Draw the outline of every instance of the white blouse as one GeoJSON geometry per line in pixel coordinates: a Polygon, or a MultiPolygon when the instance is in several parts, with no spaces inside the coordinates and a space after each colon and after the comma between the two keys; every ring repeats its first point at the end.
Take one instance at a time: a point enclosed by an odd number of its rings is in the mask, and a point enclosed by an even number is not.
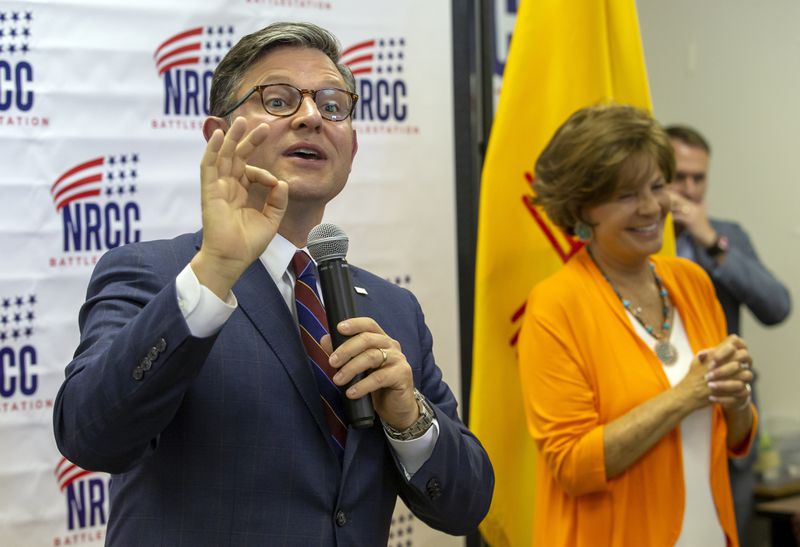
{"type": "MultiPolygon", "coordinates": [[[[682,455],[683,475],[685,487],[685,505],[683,523],[681,533],[675,545],[683,547],[708,546],[726,547],[726,538],[717,516],[710,485],[711,440],[712,436],[712,407],[709,406],[691,413],[680,423],[682,455]]],[[[671,385],[675,387],[687,374],[694,356],[690,346],[687,333],[677,309],[675,309],[670,340],[678,351],[678,361],[671,365],[662,364],[663,369],[671,385]]],[[[646,331],[629,311],[628,316],[641,339],[652,349],[657,340],[646,331]]]]}

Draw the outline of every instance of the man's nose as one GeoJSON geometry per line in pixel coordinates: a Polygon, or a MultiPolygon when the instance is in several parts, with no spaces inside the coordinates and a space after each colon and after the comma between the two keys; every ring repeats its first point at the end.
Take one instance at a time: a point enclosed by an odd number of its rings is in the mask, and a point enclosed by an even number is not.
{"type": "Polygon", "coordinates": [[[297,111],[293,116],[293,124],[305,125],[316,128],[322,125],[322,117],[319,111],[319,109],[312,96],[306,93],[302,97],[300,105],[297,111]]]}

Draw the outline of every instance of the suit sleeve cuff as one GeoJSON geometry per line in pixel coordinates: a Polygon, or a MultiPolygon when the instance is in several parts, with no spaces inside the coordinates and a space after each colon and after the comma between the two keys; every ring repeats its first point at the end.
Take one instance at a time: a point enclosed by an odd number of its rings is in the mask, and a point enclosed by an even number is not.
{"type": "Polygon", "coordinates": [[[217,333],[239,304],[231,291],[225,301],[221,300],[208,288],[200,284],[189,263],[185,268],[179,273],[176,279],[176,289],[178,304],[192,336],[199,338],[205,338],[217,333]]]}
{"type": "Polygon", "coordinates": [[[434,418],[431,427],[419,438],[405,441],[394,439],[385,434],[401,465],[408,481],[413,475],[420,469],[433,453],[439,434],[439,427],[438,420],[434,418]]]}

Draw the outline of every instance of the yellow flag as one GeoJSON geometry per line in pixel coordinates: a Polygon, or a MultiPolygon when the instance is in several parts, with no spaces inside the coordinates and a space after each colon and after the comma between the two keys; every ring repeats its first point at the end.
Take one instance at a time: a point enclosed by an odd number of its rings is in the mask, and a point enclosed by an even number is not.
{"type": "MultiPolygon", "coordinates": [[[[503,85],[483,169],[479,221],[476,275],[473,370],[469,424],[486,448],[495,468],[496,482],[492,506],[480,529],[492,547],[525,546],[532,544],[535,445],[528,434],[522,402],[516,356],[516,339],[528,294],[535,283],[556,271],[579,247],[548,220],[543,212],[530,204],[534,162],[557,128],[578,108],[611,101],[651,109],[650,98],[634,0],[522,0],[520,6],[504,74],[503,85]]],[[[675,249],[671,229],[665,235],[665,249],[675,249]]]]}

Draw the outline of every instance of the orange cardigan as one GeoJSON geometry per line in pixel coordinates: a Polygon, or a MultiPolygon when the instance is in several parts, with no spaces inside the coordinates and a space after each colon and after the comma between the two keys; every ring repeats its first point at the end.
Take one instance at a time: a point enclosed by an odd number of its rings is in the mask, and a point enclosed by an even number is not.
{"type": "MultiPolygon", "coordinates": [[[[519,342],[520,371],[529,430],[537,445],[534,544],[538,547],[581,546],[673,546],[682,528],[685,496],[681,444],[678,427],[668,434],[625,472],[612,480],[606,480],[604,458],[604,425],[671,387],[658,358],[636,333],[620,301],[584,249],[554,275],[538,284],[530,294],[519,342]]],[[[726,337],[725,319],[709,278],[699,267],[687,260],[653,256],[653,262],[683,320],[693,352],[715,346],[726,337]]],[[[738,545],[727,467],[726,426],[722,409],[716,404],[713,414],[710,484],[719,520],[730,546],[738,545]]],[[[745,455],[755,435],[756,421],[748,439],[732,456],[745,455]]]]}

